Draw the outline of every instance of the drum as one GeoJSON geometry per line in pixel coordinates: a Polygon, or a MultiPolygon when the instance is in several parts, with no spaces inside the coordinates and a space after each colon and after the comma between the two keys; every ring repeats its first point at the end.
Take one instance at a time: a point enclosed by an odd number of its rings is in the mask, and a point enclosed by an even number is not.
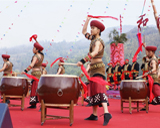
{"type": "Polygon", "coordinates": [[[43,99],[45,103],[54,104],[70,104],[72,99],[73,100],[75,105],[77,103],[80,92],[80,85],[78,79],[78,77],[73,75],[52,75],[49,74],[45,75],[41,75],[38,86],[37,91],[39,99],[40,102],[43,99]]]}
{"type": "Polygon", "coordinates": [[[19,77],[7,76],[3,76],[1,80],[0,89],[0,90],[2,96],[4,92],[5,95],[11,95],[22,96],[24,93],[26,97],[26,95],[28,91],[28,87],[29,83],[28,84],[27,78],[23,77],[19,77]]]}
{"type": "Polygon", "coordinates": [[[131,98],[132,99],[146,99],[148,91],[147,84],[146,86],[146,81],[144,80],[122,80],[120,86],[120,91],[121,99],[129,99],[130,96],[131,98]]]}

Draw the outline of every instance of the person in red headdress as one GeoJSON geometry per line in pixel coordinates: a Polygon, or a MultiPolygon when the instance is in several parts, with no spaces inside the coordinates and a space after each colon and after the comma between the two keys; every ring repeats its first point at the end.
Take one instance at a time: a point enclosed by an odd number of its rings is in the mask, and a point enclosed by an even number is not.
{"type": "Polygon", "coordinates": [[[108,83],[112,84],[112,87],[110,88],[111,90],[113,86],[114,88],[114,82],[113,78],[114,74],[114,68],[112,64],[113,63],[108,63],[108,67],[109,66],[106,70],[107,75],[107,79],[108,83]]]}
{"type": "Polygon", "coordinates": [[[41,68],[42,66],[42,73],[43,75],[47,74],[47,70],[46,69],[47,63],[42,63],[41,68]]]}
{"type": "MultiPolygon", "coordinates": [[[[87,17],[86,21],[83,28],[82,32],[85,36],[87,39],[91,40],[89,51],[88,55],[84,58],[77,62],[77,66],[82,66],[85,62],[90,61],[90,77],[98,77],[101,79],[105,80],[105,65],[102,60],[102,59],[104,52],[104,48],[105,46],[103,40],[99,37],[101,36],[101,32],[104,31],[105,27],[102,23],[96,20],[92,20],[90,23],[91,29],[91,34],[87,33],[87,27],[91,17],[87,17]]],[[[97,113],[98,105],[101,106],[103,106],[104,112],[104,120],[103,125],[107,125],[109,121],[112,117],[108,110],[107,103],[108,103],[108,99],[106,95],[106,88],[105,86],[92,81],[90,81],[88,86],[90,87],[90,94],[89,92],[90,98],[90,104],[92,105],[93,109],[93,113],[87,118],[84,120],[98,120],[97,113]]]]}
{"type": "Polygon", "coordinates": [[[114,79],[115,78],[114,82],[116,83],[114,84],[118,86],[114,88],[116,89],[117,91],[121,82],[121,69],[120,62],[121,61],[117,60],[116,65],[114,69],[114,77],[115,75],[114,79]]]}
{"type": "MultiPolygon", "coordinates": [[[[39,79],[40,79],[42,73],[41,71],[41,67],[44,57],[43,51],[42,53],[43,48],[38,42],[36,38],[33,39],[37,42],[34,43],[33,51],[34,55],[32,58],[31,63],[24,71],[25,72],[21,72],[23,73],[21,74],[26,73],[32,69],[32,70],[31,74],[39,79]]],[[[32,80],[31,92],[30,97],[30,105],[32,105],[27,108],[36,108],[36,103],[37,105],[38,101],[36,90],[38,85],[38,81],[32,80]]]]}
{"type": "Polygon", "coordinates": [[[126,58],[125,63],[122,67],[121,72],[122,70],[122,74],[121,79],[124,80],[122,79],[129,80],[130,79],[129,75],[131,70],[131,65],[129,64],[129,60],[127,59],[126,58]],[[124,77],[124,78],[123,79],[123,77],[124,77]]]}
{"type": "Polygon", "coordinates": [[[1,72],[3,71],[3,73],[4,71],[3,76],[12,76],[13,72],[12,71],[13,64],[9,61],[10,55],[4,54],[2,54],[2,56],[4,63],[2,69],[0,69],[0,73],[1,72]]]}
{"type": "MultiPolygon", "coordinates": [[[[144,45],[146,55],[142,58],[142,62],[141,69],[143,72],[143,76],[147,71],[148,73],[148,65],[149,61],[148,52],[146,49],[146,43],[143,43],[143,47],[144,45]]],[[[144,80],[147,80],[147,77],[143,77],[144,80]]]]}
{"type": "Polygon", "coordinates": [[[61,75],[65,73],[65,68],[63,64],[61,63],[64,63],[64,59],[62,57],[59,61],[58,66],[59,66],[57,70],[57,75],[60,75],[61,73],[61,75]]]}
{"type": "Polygon", "coordinates": [[[152,92],[150,93],[153,93],[154,97],[154,98],[151,103],[151,104],[155,105],[159,105],[160,103],[160,80],[158,75],[159,73],[159,69],[158,71],[159,67],[158,66],[159,62],[158,64],[158,59],[155,55],[155,50],[156,52],[157,48],[156,46],[147,46],[146,49],[148,52],[148,56],[150,60],[148,64],[149,67],[148,68],[149,71],[143,75],[145,76],[150,75],[152,78],[154,82],[152,86],[151,84],[152,88],[152,92]]]}
{"type": "Polygon", "coordinates": [[[131,79],[135,80],[138,75],[139,75],[139,62],[138,64],[137,59],[133,59],[132,62],[133,62],[131,67],[130,78],[131,79]]]}
{"type": "MultiPolygon", "coordinates": [[[[12,72],[13,64],[9,61],[10,55],[4,54],[2,54],[2,56],[4,63],[2,69],[0,69],[0,72],[3,72],[3,76],[13,76],[14,74],[13,70],[12,72]]],[[[6,99],[6,103],[8,103],[9,105],[10,101],[9,99],[8,99],[6,99]]],[[[2,97],[1,96],[1,98],[2,98],[2,97]]]]}

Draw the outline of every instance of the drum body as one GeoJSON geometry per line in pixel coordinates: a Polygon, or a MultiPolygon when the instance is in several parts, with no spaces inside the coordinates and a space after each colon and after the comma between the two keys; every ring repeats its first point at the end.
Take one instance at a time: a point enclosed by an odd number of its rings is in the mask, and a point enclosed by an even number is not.
{"type": "Polygon", "coordinates": [[[38,96],[40,101],[43,99],[45,103],[56,104],[70,104],[71,100],[75,101],[74,102],[74,104],[76,104],[80,93],[80,85],[77,76],[69,75],[52,75],[46,74],[48,75],[42,75],[39,82],[37,90],[38,96]]]}
{"type": "Polygon", "coordinates": [[[4,76],[3,76],[1,81],[0,88],[1,95],[3,95],[3,93],[6,95],[11,95],[22,96],[24,93],[26,97],[26,95],[28,91],[28,83],[29,85],[27,78],[21,77],[4,76]]]}
{"type": "Polygon", "coordinates": [[[146,99],[148,91],[148,88],[145,80],[122,80],[120,86],[120,91],[121,99],[129,99],[130,96],[131,98],[132,99],[146,99]]]}

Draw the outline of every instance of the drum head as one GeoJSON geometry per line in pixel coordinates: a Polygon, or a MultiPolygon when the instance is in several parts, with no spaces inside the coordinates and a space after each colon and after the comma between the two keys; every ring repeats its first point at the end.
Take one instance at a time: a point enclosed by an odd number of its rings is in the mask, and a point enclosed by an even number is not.
{"type": "Polygon", "coordinates": [[[50,74],[44,74],[46,75],[41,75],[41,77],[60,77],[73,78],[78,78],[78,76],[74,75],[62,75],[50,74]]]}
{"type": "Polygon", "coordinates": [[[21,77],[17,76],[19,77],[15,76],[3,76],[2,79],[5,78],[9,78],[13,79],[11,78],[16,79],[28,79],[25,77],[21,77]]]}
{"type": "Polygon", "coordinates": [[[146,82],[146,80],[123,80],[120,82],[146,82]]]}

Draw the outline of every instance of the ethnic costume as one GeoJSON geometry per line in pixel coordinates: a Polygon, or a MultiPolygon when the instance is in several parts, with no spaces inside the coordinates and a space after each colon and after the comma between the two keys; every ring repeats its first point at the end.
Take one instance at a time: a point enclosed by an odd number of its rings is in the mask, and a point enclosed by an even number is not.
{"type": "Polygon", "coordinates": [[[116,65],[114,69],[114,77],[115,75],[114,79],[115,78],[114,82],[116,83],[114,84],[120,84],[121,82],[121,66],[120,65],[116,65]]]}
{"type": "MultiPolygon", "coordinates": [[[[44,58],[44,54],[41,52],[40,51],[42,51],[43,49],[43,47],[39,44],[36,42],[35,44],[34,42],[34,47],[38,49],[41,56],[41,58],[36,54],[33,56],[31,61],[32,63],[33,58],[36,57],[38,61],[33,67],[29,66],[28,67],[28,68],[24,70],[26,73],[31,69],[34,68],[32,69],[36,68],[40,69],[44,58]]],[[[38,99],[36,91],[38,85],[38,81],[32,80],[31,84],[32,82],[31,90],[30,99],[30,103],[32,106],[36,106],[37,102],[38,104],[38,99]]],[[[40,79],[42,73],[41,70],[32,70],[31,75],[35,76],[36,78],[40,79]]]]}
{"type": "Polygon", "coordinates": [[[136,60],[135,62],[133,62],[131,69],[130,75],[130,79],[131,79],[135,80],[139,73],[139,64],[136,60]]]}
{"type": "Polygon", "coordinates": [[[57,73],[60,74],[64,74],[65,72],[65,66],[64,68],[63,64],[60,64],[61,63],[64,63],[64,61],[65,60],[61,59],[59,60],[59,68],[58,66],[57,73]],[[61,71],[58,73],[58,72],[60,69],[61,71]]]}
{"type": "MultiPolygon", "coordinates": [[[[159,66],[158,65],[158,58],[154,57],[155,58],[151,58],[148,64],[149,68],[148,66],[149,72],[149,74],[152,78],[154,82],[153,81],[152,92],[154,96],[154,98],[152,102],[153,105],[157,105],[160,104],[160,79],[158,77],[159,66]],[[156,65],[156,72],[152,72],[153,66],[151,63],[153,62],[151,61],[155,61],[156,63],[155,67],[156,65]]],[[[152,51],[156,51],[157,47],[153,46],[148,46],[147,45],[146,50],[150,51],[148,50],[152,51]]]]}
{"type": "Polygon", "coordinates": [[[6,67],[3,71],[3,76],[12,76],[13,72],[12,74],[12,69],[13,65],[9,60],[10,56],[6,54],[2,54],[2,58],[7,60],[8,61],[4,62],[3,66],[6,65],[6,67]]]}
{"type": "MultiPolygon", "coordinates": [[[[121,79],[124,80],[122,79],[129,80],[130,79],[129,75],[131,70],[131,66],[128,62],[128,64],[123,65],[122,69],[121,72],[122,70],[122,75],[121,79]]],[[[129,61],[128,58],[127,61],[129,61]]]]}
{"type": "MultiPolygon", "coordinates": [[[[89,96],[90,94],[90,99],[89,103],[93,106],[96,105],[100,105],[101,107],[101,103],[106,102],[108,103],[108,99],[105,93],[106,93],[106,89],[105,86],[103,86],[94,82],[90,81],[88,86],[90,86],[90,91],[89,96]]],[[[101,78],[105,80],[105,64],[102,62],[96,62],[98,63],[94,63],[90,64],[90,77],[92,77],[96,76],[101,78]]],[[[91,41],[90,48],[89,52],[91,53],[96,41],[100,41],[102,43],[103,47],[103,49],[93,58],[101,58],[103,57],[104,49],[104,43],[102,39],[95,39],[91,41]]]]}
{"type": "Polygon", "coordinates": [[[42,63],[42,68],[43,66],[42,70],[42,74],[47,74],[47,70],[46,69],[47,63],[42,63]]]}
{"type": "MultiPolygon", "coordinates": [[[[143,61],[142,65],[141,66],[141,70],[143,71],[143,75],[148,72],[148,67],[149,59],[146,58],[148,57],[143,57],[142,61],[143,61]]],[[[147,77],[143,77],[144,80],[147,80],[147,77]]]]}
{"type": "MultiPolygon", "coordinates": [[[[106,70],[107,76],[107,80],[109,83],[114,84],[113,76],[114,74],[114,68],[111,66],[109,66],[106,70]]],[[[107,65],[111,65],[111,63],[110,63],[107,65]]]]}
{"type": "MultiPolygon", "coordinates": [[[[102,60],[102,59],[104,52],[104,44],[103,40],[99,38],[100,33],[105,29],[105,26],[100,22],[96,20],[92,20],[90,23],[90,25],[94,32],[95,31],[100,31],[99,35],[96,34],[93,36],[88,33],[85,33],[85,37],[91,40],[89,51],[88,55],[85,58],[81,59],[81,61],[80,65],[83,64],[88,61],[91,61],[90,67],[89,72],[90,70],[90,77],[87,77],[91,80],[90,81],[88,85],[90,89],[90,94],[88,91],[88,93],[90,96],[90,103],[93,107],[93,114],[89,115],[91,116],[85,119],[86,120],[98,120],[98,118],[95,114],[94,116],[95,109],[97,109],[97,105],[101,106],[103,102],[104,112],[104,122],[103,124],[104,126],[108,124],[109,120],[112,118],[111,114],[106,111],[107,107],[108,99],[105,93],[106,93],[106,88],[105,86],[101,84],[101,82],[105,81],[105,66],[102,60]],[[92,55],[94,52],[94,48],[96,48],[96,42],[97,42],[101,49],[100,52],[98,49],[97,53],[92,56],[92,55]],[[94,77],[98,79],[100,82],[94,82],[90,79],[94,79],[94,77]],[[99,28],[96,30],[94,30],[94,27],[99,28]],[[96,37],[95,35],[97,35],[97,39],[96,37]]],[[[88,21],[86,21],[85,26],[84,24],[86,30],[88,22],[88,21]]],[[[92,30],[91,31],[92,33],[92,30]]],[[[82,70],[82,67],[81,68],[82,70]]]]}

